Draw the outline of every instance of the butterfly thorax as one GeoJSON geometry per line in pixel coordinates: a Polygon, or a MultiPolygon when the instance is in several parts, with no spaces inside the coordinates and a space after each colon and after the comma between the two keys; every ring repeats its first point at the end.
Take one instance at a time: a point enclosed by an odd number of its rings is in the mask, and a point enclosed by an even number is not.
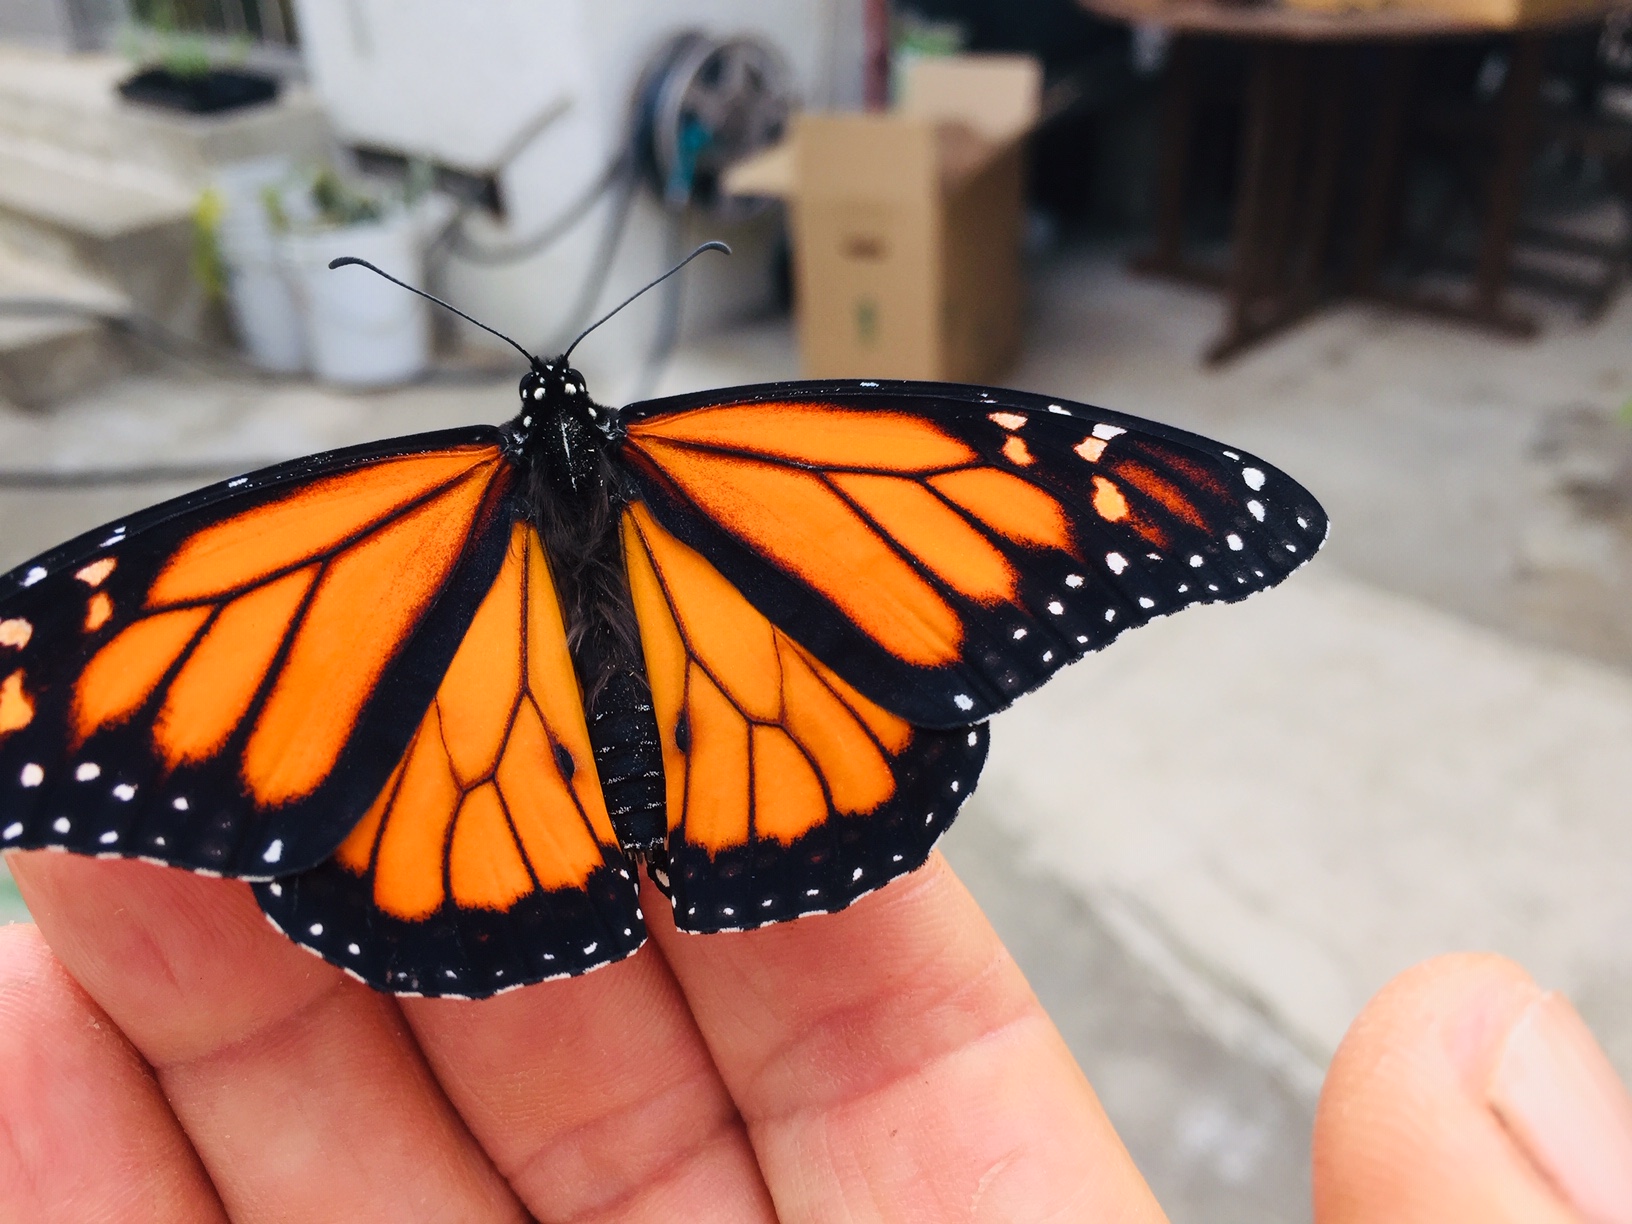
{"type": "Polygon", "coordinates": [[[597,769],[613,822],[626,852],[660,863],[666,829],[660,744],[641,652],[639,631],[622,557],[620,518],[627,500],[607,450],[616,413],[590,399],[582,375],[559,360],[537,363],[520,382],[521,412],[506,428],[523,478],[527,512],[543,541],[583,695],[597,769]]]}

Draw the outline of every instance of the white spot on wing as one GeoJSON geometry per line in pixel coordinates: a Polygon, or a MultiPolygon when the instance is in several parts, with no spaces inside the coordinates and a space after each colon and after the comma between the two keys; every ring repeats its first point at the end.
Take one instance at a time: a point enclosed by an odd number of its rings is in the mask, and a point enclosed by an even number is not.
{"type": "Polygon", "coordinates": [[[1254,519],[1260,522],[1265,521],[1265,507],[1258,501],[1252,498],[1246,504],[1248,510],[1254,519]]]}
{"type": "Polygon", "coordinates": [[[1014,640],[1023,640],[1027,635],[1027,630],[1024,628],[1019,628],[1014,630],[1012,635],[1014,640]]]}
{"type": "Polygon", "coordinates": [[[311,936],[322,936],[324,928],[322,923],[312,923],[308,929],[311,936]]]}
{"type": "Polygon", "coordinates": [[[276,863],[282,858],[283,844],[280,838],[275,838],[268,845],[263,853],[263,861],[269,863],[276,863]]]}
{"type": "Polygon", "coordinates": [[[1140,597],[1138,601],[1141,608],[1149,609],[1155,606],[1155,601],[1148,597],[1140,597]]]}
{"type": "Polygon", "coordinates": [[[47,572],[43,567],[35,566],[28,571],[21,581],[22,586],[26,587],[30,587],[42,580],[47,576],[47,572]]]}
{"type": "Polygon", "coordinates": [[[1084,584],[1084,579],[1082,575],[1072,574],[1067,576],[1065,580],[1068,587],[1075,588],[1079,588],[1084,584]]]}
{"type": "Polygon", "coordinates": [[[1262,489],[1266,479],[1265,475],[1261,470],[1254,468],[1245,468],[1242,473],[1245,483],[1255,491],[1262,489]]]}
{"type": "Polygon", "coordinates": [[[84,762],[75,771],[76,779],[83,782],[93,780],[100,776],[101,772],[100,766],[93,762],[84,762]]]}
{"type": "Polygon", "coordinates": [[[20,784],[26,788],[34,788],[42,784],[45,775],[42,767],[36,763],[29,763],[24,765],[20,773],[20,784]]]}
{"type": "Polygon", "coordinates": [[[1108,441],[1127,432],[1123,428],[1105,423],[1098,423],[1090,430],[1095,437],[1108,441]]]}
{"type": "Polygon", "coordinates": [[[973,708],[973,700],[966,694],[958,694],[954,696],[954,704],[961,710],[967,711],[973,708]]]}
{"type": "Polygon", "coordinates": [[[1060,601],[1056,600],[1050,602],[1047,606],[1047,610],[1054,615],[1059,615],[1063,613],[1064,607],[1060,601]]]}
{"type": "Polygon", "coordinates": [[[110,830],[101,834],[98,839],[100,844],[109,845],[113,844],[117,841],[119,836],[116,831],[110,830]]]}
{"type": "Polygon", "coordinates": [[[969,746],[975,746],[978,742],[978,732],[971,731],[968,736],[967,742],[969,746]]]}
{"type": "Polygon", "coordinates": [[[852,876],[852,881],[855,882],[860,880],[863,874],[863,870],[860,866],[854,869],[852,876]]]}
{"type": "Polygon", "coordinates": [[[281,897],[283,893],[282,885],[275,881],[268,884],[268,887],[273,896],[281,897]]]}
{"type": "Polygon", "coordinates": [[[237,488],[242,486],[247,483],[248,477],[239,477],[228,481],[226,487],[231,488],[237,488]]]}
{"type": "Polygon", "coordinates": [[[1026,424],[1027,418],[1021,414],[1006,412],[988,413],[988,419],[1008,430],[1019,430],[1026,424]]]}
{"type": "Polygon", "coordinates": [[[136,788],[130,784],[122,783],[113,788],[112,793],[116,799],[127,802],[134,798],[136,792],[136,788]]]}
{"type": "Polygon", "coordinates": [[[1126,568],[1128,563],[1125,557],[1117,552],[1107,553],[1106,560],[1107,564],[1114,574],[1121,574],[1126,568]]]}
{"type": "Polygon", "coordinates": [[[1052,403],[1047,406],[1050,413],[1062,415],[1069,415],[1068,411],[1061,405],[1056,403],[1052,403]]]}
{"type": "Polygon", "coordinates": [[[22,834],[24,826],[19,822],[14,822],[6,826],[0,836],[7,840],[14,840],[22,834]]]}
{"type": "Polygon", "coordinates": [[[172,807],[178,811],[184,811],[188,810],[189,806],[188,800],[184,797],[177,797],[172,802],[172,807]]]}
{"type": "Polygon", "coordinates": [[[1243,541],[1239,535],[1232,533],[1226,536],[1226,542],[1229,548],[1234,551],[1240,551],[1243,547],[1243,541]]]}
{"type": "Polygon", "coordinates": [[[32,625],[28,620],[21,618],[0,620],[0,646],[10,647],[21,649],[27,645],[32,635],[32,625]]]}
{"type": "Polygon", "coordinates": [[[52,826],[55,832],[59,834],[67,834],[71,828],[71,821],[65,816],[61,816],[54,821],[52,826]]]}
{"type": "Polygon", "coordinates": [[[361,949],[357,943],[353,942],[348,944],[347,947],[348,952],[353,955],[360,955],[361,949]]]}
{"type": "Polygon", "coordinates": [[[588,944],[583,950],[583,955],[590,955],[594,954],[598,947],[598,941],[588,944]]]}

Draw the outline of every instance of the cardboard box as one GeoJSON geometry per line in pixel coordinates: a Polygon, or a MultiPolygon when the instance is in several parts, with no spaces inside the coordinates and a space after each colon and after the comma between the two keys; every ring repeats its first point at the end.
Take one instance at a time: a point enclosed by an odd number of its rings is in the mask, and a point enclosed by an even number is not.
{"type": "Polygon", "coordinates": [[[904,73],[901,104],[889,114],[808,114],[797,117],[789,141],[735,167],[726,177],[726,189],[736,194],[783,197],[789,204],[793,235],[798,322],[804,372],[811,377],[878,377],[987,382],[1001,374],[1019,352],[1022,323],[1023,140],[1038,118],[1042,70],[1035,60],[1021,56],[962,56],[919,60],[904,73]]]}

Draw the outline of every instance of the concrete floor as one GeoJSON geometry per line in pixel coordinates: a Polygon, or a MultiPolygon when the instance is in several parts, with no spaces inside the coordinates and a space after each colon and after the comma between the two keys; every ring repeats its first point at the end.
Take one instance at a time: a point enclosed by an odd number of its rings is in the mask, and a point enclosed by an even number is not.
{"type": "MultiPolygon", "coordinates": [[[[1175,1221],[1307,1220],[1307,1131],[1322,1067],[1354,1012],[1390,974],[1438,950],[1488,946],[1520,957],[1548,984],[1570,990],[1624,1072],[1632,1072],[1632,952],[1622,935],[1631,917],[1632,621],[1632,441],[1615,415],[1632,390],[1632,300],[1592,326],[1552,317],[1543,340],[1525,345],[1355,307],[1333,312],[1217,374],[1196,364],[1220,311],[1210,295],[1126,277],[1113,251],[1086,247],[1059,252],[1038,269],[1029,346],[1013,384],[1160,418],[1243,445],[1293,473],[1325,502],[1335,525],[1326,554],[1282,589],[1238,607],[1190,610],[1085,661],[996,721],[987,777],[947,842],[947,852],[1016,952],[1175,1221]]],[[[60,471],[200,465],[234,469],[357,440],[509,414],[511,379],[362,396],[189,374],[166,367],[44,416],[0,411],[0,468],[60,471]]],[[[104,520],[199,483],[149,471],[142,483],[46,488],[0,479],[0,569],[104,520]]],[[[663,377],[665,392],[794,375],[797,362],[786,322],[770,320],[687,345],[663,377]]],[[[609,403],[633,380],[610,330],[582,351],[592,388],[609,403]]]]}

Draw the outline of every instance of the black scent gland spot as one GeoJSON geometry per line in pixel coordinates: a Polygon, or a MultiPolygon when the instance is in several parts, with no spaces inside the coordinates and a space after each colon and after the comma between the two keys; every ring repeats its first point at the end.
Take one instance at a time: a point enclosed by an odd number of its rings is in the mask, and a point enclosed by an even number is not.
{"type": "Polygon", "coordinates": [[[677,722],[675,729],[675,742],[681,752],[689,754],[691,743],[689,724],[689,720],[686,714],[682,713],[677,722]]]}
{"type": "Polygon", "coordinates": [[[556,763],[563,780],[570,782],[575,774],[576,768],[575,762],[569,751],[562,745],[558,743],[553,746],[556,763]]]}

